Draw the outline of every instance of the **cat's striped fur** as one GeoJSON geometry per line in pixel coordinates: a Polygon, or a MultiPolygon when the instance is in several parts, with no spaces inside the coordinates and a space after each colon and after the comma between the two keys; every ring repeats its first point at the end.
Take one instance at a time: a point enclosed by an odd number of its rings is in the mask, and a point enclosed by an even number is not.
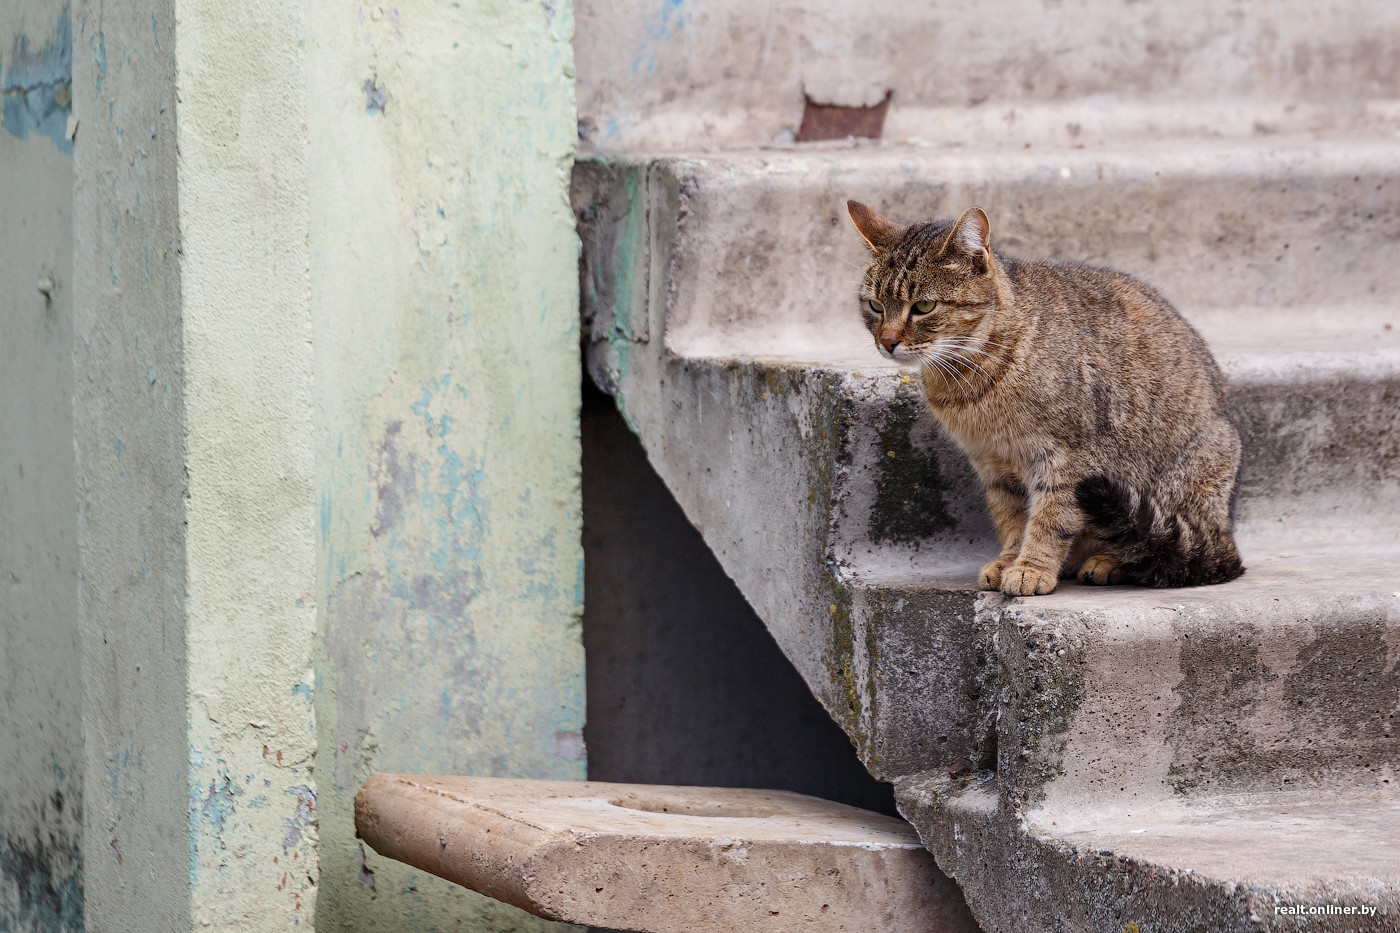
{"type": "Polygon", "coordinates": [[[983,484],[1002,552],[981,570],[980,586],[1014,595],[1038,595],[1053,591],[1058,577],[1076,575],[1088,583],[1130,582],[1162,587],[1222,583],[1244,572],[1231,532],[1241,461],[1241,438],[1230,416],[1224,379],[1201,337],[1155,289],[1123,273],[1079,264],[1022,261],[993,253],[986,213],[972,207],[958,220],[899,225],[853,200],[847,208],[872,253],[861,288],[861,313],[882,354],[920,369],[926,402],[968,456],[983,484]]]}

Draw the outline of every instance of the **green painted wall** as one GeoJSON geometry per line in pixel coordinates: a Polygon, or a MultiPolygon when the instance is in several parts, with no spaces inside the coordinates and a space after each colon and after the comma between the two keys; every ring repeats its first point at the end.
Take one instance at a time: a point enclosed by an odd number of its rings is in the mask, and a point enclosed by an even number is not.
{"type": "Polygon", "coordinates": [[[317,606],[322,642],[316,665],[321,878],[317,925],[336,930],[537,929],[543,922],[377,856],[353,839],[352,794],[374,770],[582,779],[583,662],[580,633],[581,587],[577,245],[567,195],[575,141],[570,3],[497,0],[460,5],[408,0],[395,5],[312,0],[307,21],[307,119],[310,143],[310,225],[319,543],[317,606]]]}

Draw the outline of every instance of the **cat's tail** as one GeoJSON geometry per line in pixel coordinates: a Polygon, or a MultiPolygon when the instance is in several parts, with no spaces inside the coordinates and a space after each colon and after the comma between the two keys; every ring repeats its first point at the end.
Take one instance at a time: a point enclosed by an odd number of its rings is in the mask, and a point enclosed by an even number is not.
{"type": "Polygon", "coordinates": [[[1165,513],[1154,500],[1118,478],[1099,475],[1082,479],[1076,486],[1076,499],[1086,518],[1086,530],[1105,544],[1105,550],[1119,561],[1122,570],[1138,584],[1156,587],[1176,587],[1225,583],[1245,573],[1233,539],[1228,530],[1208,527],[1188,516],[1165,513]]]}

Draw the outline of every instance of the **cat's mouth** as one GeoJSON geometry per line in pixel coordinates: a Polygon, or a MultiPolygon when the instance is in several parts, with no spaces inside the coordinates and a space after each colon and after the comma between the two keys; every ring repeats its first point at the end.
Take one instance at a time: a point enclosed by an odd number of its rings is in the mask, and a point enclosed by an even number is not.
{"type": "Polygon", "coordinates": [[[876,342],[877,347],[882,356],[886,359],[891,360],[905,367],[912,368],[918,368],[922,362],[919,355],[904,344],[897,345],[893,350],[887,350],[876,342]]]}

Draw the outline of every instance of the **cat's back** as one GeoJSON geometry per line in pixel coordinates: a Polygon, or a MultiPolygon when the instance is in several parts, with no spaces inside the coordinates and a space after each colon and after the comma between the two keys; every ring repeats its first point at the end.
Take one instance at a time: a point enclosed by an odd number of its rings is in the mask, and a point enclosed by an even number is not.
{"type": "Polygon", "coordinates": [[[1036,312],[1043,347],[1066,354],[1066,359],[1082,359],[1085,353],[1113,360],[1125,379],[1154,372],[1165,376],[1164,368],[1178,377],[1202,379],[1223,390],[1218,368],[1204,340],[1161,293],[1149,284],[1121,271],[1077,262],[1013,261],[1007,271],[1015,288],[1017,305],[1036,312]]]}

